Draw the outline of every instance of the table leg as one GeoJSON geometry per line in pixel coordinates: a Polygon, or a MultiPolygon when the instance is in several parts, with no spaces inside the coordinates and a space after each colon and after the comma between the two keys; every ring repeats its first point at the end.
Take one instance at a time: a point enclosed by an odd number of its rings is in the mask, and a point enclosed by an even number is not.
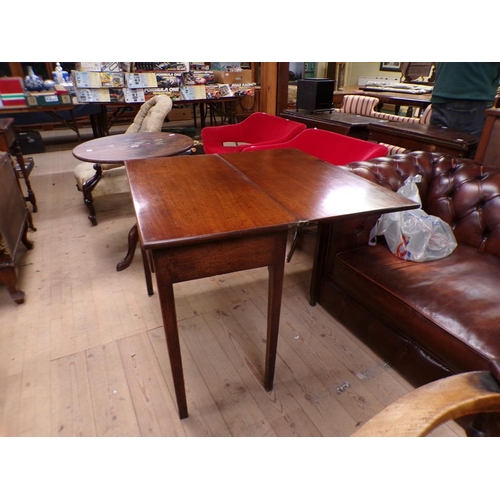
{"type": "MultiPolygon", "coordinates": [[[[128,250],[126,255],[124,259],[118,263],[116,267],[117,271],[121,271],[129,267],[133,259],[136,249],[139,237],[138,236],[138,232],[137,223],[133,225],[133,226],[129,232],[128,239],[128,250]]],[[[150,290],[148,286],[148,292],[150,290]]]]}
{"type": "Polygon", "coordinates": [[[102,166],[96,162],[93,167],[97,173],[93,177],[84,182],[82,189],[83,196],[85,205],[86,205],[89,211],[89,219],[94,226],[97,225],[96,212],[93,203],[93,199],[92,192],[102,176],[102,166]]]}
{"type": "Polygon", "coordinates": [[[150,263],[150,259],[148,253],[148,252],[141,248],[143,263],[145,277],[148,295],[151,296],[154,294],[152,280],[151,270],[150,263]]]}
{"type": "Polygon", "coordinates": [[[178,409],[179,418],[183,419],[188,417],[187,403],[183,371],[179,337],[173,288],[173,281],[167,266],[163,265],[155,259],[155,265],[157,280],[158,295],[159,295],[166,341],[170,363],[172,376],[178,409]]]}
{"type": "Polygon", "coordinates": [[[318,226],[315,247],[315,251],[310,289],[310,298],[309,302],[311,306],[315,306],[318,300],[322,277],[324,270],[327,248],[330,231],[330,223],[320,222],[318,226]]]}
{"type": "Polygon", "coordinates": [[[47,109],[46,113],[67,127],[74,131],[77,135],[79,142],[82,142],[81,137],[76,120],[74,114],[73,110],[69,110],[70,116],[70,122],[56,112],[47,109]]]}
{"type": "Polygon", "coordinates": [[[258,235],[219,241],[194,244],[183,247],[175,247],[152,250],[159,297],[174,386],[180,419],[186,418],[188,414],[178,329],[173,288],[174,283],[261,267],[268,267],[269,272],[267,333],[264,384],[266,390],[271,391],[273,387],[277,350],[287,238],[287,230],[278,233],[258,235]]]}
{"type": "Polygon", "coordinates": [[[194,127],[197,128],[197,104],[195,103],[194,102],[192,106],[193,108],[193,115],[194,127]]]}
{"type": "Polygon", "coordinates": [[[106,136],[107,134],[103,124],[104,123],[100,113],[96,113],[98,114],[94,114],[90,115],[90,119],[94,138],[98,138],[106,136]]]}
{"type": "MultiPolygon", "coordinates": [[[[280,316],[282,297],[283,280],[284,276],[285,260],[280,254],[272,266],[268,266],[269,273],[268,296],[268,313],[265,368],[264,381],[264,387],[267,391],[271,391],[273,387],[277,350],[280,316]]],[[[286,246],[283,250],[283,257],[286,249],[286,246]]]]}
{"type": "Polygon", "coordinates": [[[199,103],[200,111],[200,121],[201,123],[200,126],[202,130],[204,128],[206,123],[205,114],[205,106],[203,103],[199,103]]]}
{"type": "Polygon", "coordinates": [[[70,113],[71,119],[73,123],[73,130],[76,132],[78,139],[79,142],[82,142],[81,136],[76,119],[73,110],[70,110],[70,113]]]}

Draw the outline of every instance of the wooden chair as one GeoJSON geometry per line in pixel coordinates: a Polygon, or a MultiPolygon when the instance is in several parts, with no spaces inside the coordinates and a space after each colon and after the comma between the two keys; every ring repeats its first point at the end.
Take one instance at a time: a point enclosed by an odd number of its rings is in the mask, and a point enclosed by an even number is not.
{"type": "Polygon", "coordinates": [[[383,410],[363,425],[352,437],[406,437],[425,436],[440,425],[450,420],[455,420],[470,415],[494,412],[500,412],[500,363],[496,361],[491,363],[491,371],[480,371],[463,373],[437,380],[414,390],[383,410]]]}

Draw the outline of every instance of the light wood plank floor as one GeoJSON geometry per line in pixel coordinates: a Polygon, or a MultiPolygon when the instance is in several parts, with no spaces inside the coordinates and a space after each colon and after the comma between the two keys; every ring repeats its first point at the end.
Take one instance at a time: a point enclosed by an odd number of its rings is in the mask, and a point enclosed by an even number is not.
{"type": "MultiPolygon", "coordinates": [[[[20,286],[26,293],[26,303],[17,306],[0,284],[0,436],[350,436],[362,423],[413,388],[399,375],[318,306],[308,306],[308,290],[311,273],[314,235],[304,238],[286,269],[275,385],[271,394],[263,389],[267,287],[267,269],[258,269],[175,285],[176,300],[190,416],[182,421],[178,419],[157,294],[147,296],[139,250],[130,268],[118,274],[114,268],[126,253],[128,232],[135,220],[129,196],[113,196],[96,200],[98,226],[92,227],[72,172],[78,161],[71,154],[74,141],[50,147],[46,153],[34,155],[37,165],[30,178],[38,200],[39,212],[33,215],[37,231],[28,233],[35,248],[20,255],[20,286]]],[[[453,422],[433,432],[436,437],[464,435],[453,422]]]]}

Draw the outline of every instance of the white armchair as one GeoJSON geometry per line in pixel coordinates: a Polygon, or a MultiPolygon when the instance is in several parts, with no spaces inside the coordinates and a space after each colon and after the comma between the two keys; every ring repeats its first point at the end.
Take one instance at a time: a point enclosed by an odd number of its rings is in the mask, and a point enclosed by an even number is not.
{"type": "MultiPolygon", "coordinates": [[[[84,202],[90,212],[89,219],[93,225],[97,225],[96,215],[93,201],[95,197],[131,192],[125,170],[125,166],[121,163],[117,164],[100,164],[101,168],[95,169],[93,163],[83,162],[75,167],[74,172],[77,189],[83,193],[84,202]]],[[[141,106],[133,122],[124,133],[161,132],[163,122],[174,105],[169,96],[154,96],[141,106]]]]}

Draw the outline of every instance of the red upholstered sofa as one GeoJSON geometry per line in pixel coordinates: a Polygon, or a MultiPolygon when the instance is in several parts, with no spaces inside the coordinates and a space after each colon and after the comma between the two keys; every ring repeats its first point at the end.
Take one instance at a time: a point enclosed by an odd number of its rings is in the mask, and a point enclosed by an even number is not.
{"type": "MultiPolygon", "coordinates": [[[[404,261],[393,255],[382,240],[375,246],[367,245],[369,234],[376,221],[375,216],[331,223],[324,228],[327,235],[317,300],[328,311],[416,386],[456,373],[489,369],[490,361],[500,358],[500,168],[480,165],[469,160],[436,153],[415,152],[353,163],[343,168],[395,191],[400,187],[409,175],[422,174],[422,181],[419,186],[423,210],[450,223],[459,245],[451,255],[443,259],[422,263],[404,261]]],[[[490,414],[474,421],[470,418],[460,421],[469,435],[500,435],[500,414],[490,414]]]]}

